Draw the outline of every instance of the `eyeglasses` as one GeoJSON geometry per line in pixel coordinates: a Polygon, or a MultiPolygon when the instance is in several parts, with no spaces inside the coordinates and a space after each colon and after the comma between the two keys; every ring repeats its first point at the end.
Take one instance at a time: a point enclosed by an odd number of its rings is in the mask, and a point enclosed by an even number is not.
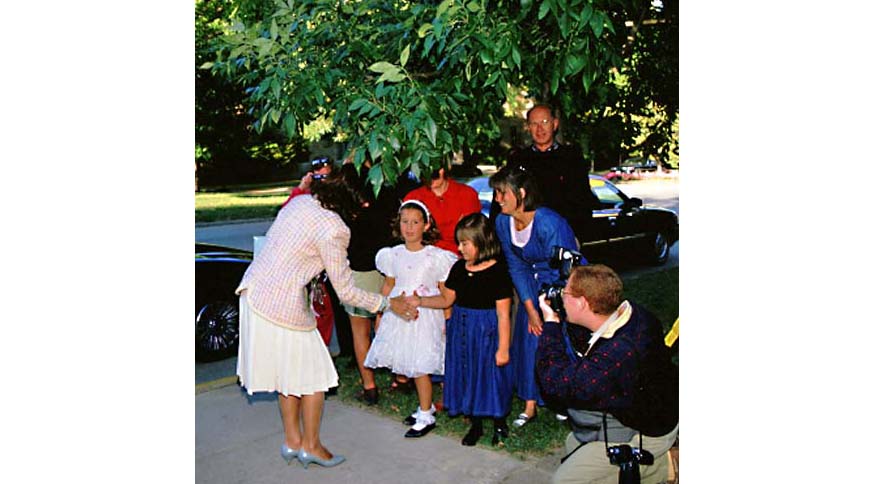
{"type": "Polygon", "coordinates": [[[529,127],[533,129],[538,127],[539,126],[546,128],[550,126],[553,120],[552,118],[549,118],[538,121],[534,121],[526,123],[529,127]]]}

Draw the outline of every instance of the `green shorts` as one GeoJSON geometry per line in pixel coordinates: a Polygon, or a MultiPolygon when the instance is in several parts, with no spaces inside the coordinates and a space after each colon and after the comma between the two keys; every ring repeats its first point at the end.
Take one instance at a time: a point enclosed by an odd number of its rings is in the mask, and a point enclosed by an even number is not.
{"type": "MultiPolygon", "coordinates": [[[[355,287],[371,292],[380,294],[384,281],[384,276],[377,270],[364,272],[352,271],[354,283],[355,287]]],[[[353,316],[367,318],[375,318],[376,314],[371,312],[366,309],[346,304],[342,304],[348,315],[353,316]]]]}

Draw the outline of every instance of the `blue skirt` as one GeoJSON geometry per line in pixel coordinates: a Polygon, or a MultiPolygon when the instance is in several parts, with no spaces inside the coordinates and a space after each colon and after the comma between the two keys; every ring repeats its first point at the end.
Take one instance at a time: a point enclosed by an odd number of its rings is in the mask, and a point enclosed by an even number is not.
{"type": "Polygon", "coordinates": [[[450,416],[461,415],[488,417],[504,417],[509,413],[512,388],[510,364],[498,368],[495,362],[495,354],[498,349],[498,320],[494,309],[476,309],[454,306],[451,317],[446,326],[447,337],[446,348],[443,403],[450,416]]]}
{"type": "Polygon", "coordinates": [[[539,337],[528,332],[528,315],[522,303],[518,308],[511,341],[510,352],[510,365],[512,369],[514,390],[519,398],[523,400],[535,400],[538,406],[545,406],[540,394],[535,373],[536,353],[539,337]]]}

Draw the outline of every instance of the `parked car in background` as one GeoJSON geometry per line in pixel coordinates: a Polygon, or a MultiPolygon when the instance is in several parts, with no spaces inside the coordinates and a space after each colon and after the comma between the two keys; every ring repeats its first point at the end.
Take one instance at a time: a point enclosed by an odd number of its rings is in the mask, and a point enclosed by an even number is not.
{"type": "Polygon", "coordinates": [[[623,161],[620,165],[612,167],[609,172],[604,177],[609,180],[615,180],[619,179],[624,180],[638,178],[642,173],[655,172],[658,168],[658,162],[652,158],[634,157],[623,161]]]}
{"type": "MultiPolygon", "coordinates": [[[[589,175],[590,186],[600,205],[592,214],[593,220],[592,229],[584,241],[580,239],[581,251],[588,260],[594,262],[636,262],[657,265],[663,265],[669,258],[671,246],[678,240],[679,234],[678,215],[674,212],[664,208],[644,206],[642,199],[629,197],[604,177],[596,175],[589,175]]],[[[481,212],[488,217],[492,198],[492,189],[488,186],[488,177],[478,177],[466,183],[476,190],[481,203],[481,212]]]]}
{"type": "Polygon", "coordinates": [[[249,251],[209,244],[195,243],[195,359],[200,362],[215,361],[236,355],[239,341],[239,305],[235,290],[252,260],[253,254],[249,251]]]}

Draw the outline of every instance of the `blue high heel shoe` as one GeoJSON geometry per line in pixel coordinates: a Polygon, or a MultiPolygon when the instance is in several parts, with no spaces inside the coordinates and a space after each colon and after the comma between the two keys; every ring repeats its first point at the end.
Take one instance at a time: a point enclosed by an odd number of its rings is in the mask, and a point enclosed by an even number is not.
{"type": "Polygon", "coordinates": [[[292,449],[288,447],[284,442],[281,448],[281,455],[284,460],[290,465],[294,459],[299,456],[299,450],[292,449]]]}
{"type": "Polygon", "coordinates": [[[322,459],[308,453],[302,449],[298,452],[298,459],[306,470],[310,463],[314,463],[324,467],[333,467],[338,465],[346,460],[344,456],[340,455],[335,455],[330,459],[322,459]]]}

